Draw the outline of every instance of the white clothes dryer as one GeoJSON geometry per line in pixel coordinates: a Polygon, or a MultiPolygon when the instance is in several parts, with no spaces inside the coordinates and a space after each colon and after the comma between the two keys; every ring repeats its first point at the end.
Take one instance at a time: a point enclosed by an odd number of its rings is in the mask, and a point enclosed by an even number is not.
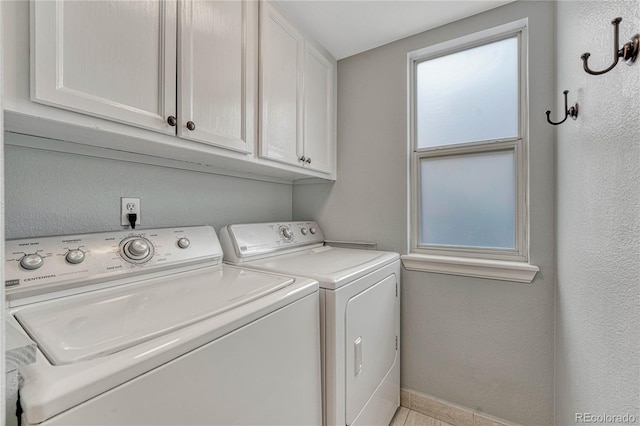
{"type": "Polygon", "coordinates": [[[220,230],[225,262],[251,269],[309,277],[320,282],[320,311],[323,376],[323,423],[327,425],[388,425],[399,405],[400,375],[399,331],[400,313],[400,262],[398,253],[359,249],[338,248],[325,245],[322,231],[316,222],[280,222],[274,223],[228,225],[220,230]]]}
{"type": "Polygon", "coordinates": [[[318,283],[310,279],[272,274],[222,264],[221,248],[213,227],[202,226],[32,238],[7,241],[5,266],[8,320],[29,335],[38,345],[35,363],[21,368],[19,393],[22,425],[318,425],[322,422],[320,340],[318,283]]]}

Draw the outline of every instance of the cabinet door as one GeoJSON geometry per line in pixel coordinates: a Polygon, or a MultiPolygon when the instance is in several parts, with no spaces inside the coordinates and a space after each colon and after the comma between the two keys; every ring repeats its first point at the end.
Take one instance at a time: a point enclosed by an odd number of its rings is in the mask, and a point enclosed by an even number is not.
{"type": "Polygon", "coordinates": [[[175,116],[176,70],[176,2],[149,0],[115,1],[58,1],[32,1],[30,5],[32,30],[31,47],[31,97],[33,101],[75,111],[166,133],[175,134],[175,129],[166,122],[167,116],[175,116]]]}
{"type": "Polygon", "coordinates": [[[261,120],[260,127],[261,142],[260,147],[260,156],[289,164],[302,165],[299,159],[302,154],[302,67],[304,43],[303,37],[270,3],[262,2],[260,13],[260,116],[261,120]]]}
{"type": "Polygon", "coordinates": [[[307,159],[309,168],[328,173],[333,170],[334,130],[334,78],[335,74],[334,63],[328,59],[314,46],[307,42],[305,47],[304,100],[304,154],[307,159]]]}
{"type": "Polygon", "coordinates": [[[257,107],[257,44],[258,6],[256,1],[183,1],[180,7],[179,50],[179,83],[178,96],[179,112],[178,135],[184,138],[245,152],[252,152],[255,142],[257,107]],[[192,131],[186,126],[190,120],[195,126],[192,131]]]}

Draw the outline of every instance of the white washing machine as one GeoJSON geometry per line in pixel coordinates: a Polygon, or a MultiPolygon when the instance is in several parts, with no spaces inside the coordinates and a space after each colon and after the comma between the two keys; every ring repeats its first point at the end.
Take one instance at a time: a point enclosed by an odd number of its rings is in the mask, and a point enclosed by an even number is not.
{"type": "Polygon", "coordinates": [[[322,420],[318,282],[313,280],[254,271],[222,264],[221,248],[213,227],[205,226],[35,238],[7,241],[5,267],[8,319],[37,342],[36,362],[20,369],[20,418],[23,425],[319,425],[322,420]]]}
{"type": "Polygon", "coordinates": [[[357,249],[337,248],[325,245],[322,232],[316,222],[282,222],[274,223],[229,225],[219,232],[226,262],[257,270],[305,276],[319,281],[323,371],[323,394],[324,424],[329,425],[388,425],[399,405],[400,376],[399,327],[400,262],[398,253],[357,249]]]}

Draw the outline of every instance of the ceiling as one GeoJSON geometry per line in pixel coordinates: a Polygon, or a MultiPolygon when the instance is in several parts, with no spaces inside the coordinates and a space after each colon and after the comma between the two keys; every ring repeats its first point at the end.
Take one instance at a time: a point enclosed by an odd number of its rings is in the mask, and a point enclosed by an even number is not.
{"type": "Polygon", "coordinates": [[[509,3],[515,0],[359,0],[280,0],[280,2],[306,31],[314,39],[328,50],[335,58],[339,60],[411,35],[415,34],[509,3]]]}

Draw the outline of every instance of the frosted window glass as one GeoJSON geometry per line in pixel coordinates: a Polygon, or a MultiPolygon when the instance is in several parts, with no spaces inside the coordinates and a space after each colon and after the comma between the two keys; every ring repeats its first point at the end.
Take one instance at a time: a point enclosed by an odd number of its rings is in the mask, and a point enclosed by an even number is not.
{"type": "Polygon", "coordinates": [[[515,177],[514,152],[510,150],[497,152],[444,157],[424,158],[420,160],[420,196],[421,200],[420,237],[420,244],[515,249],[515,177]]]}
{"type": "Polygon", "coordinates": [[[498,139],[518,136],[518,40],[514,37],[418,63],[416,75],[417,91],[416,95],[417,147],[422,148],[468,142],[498,139]]]}

